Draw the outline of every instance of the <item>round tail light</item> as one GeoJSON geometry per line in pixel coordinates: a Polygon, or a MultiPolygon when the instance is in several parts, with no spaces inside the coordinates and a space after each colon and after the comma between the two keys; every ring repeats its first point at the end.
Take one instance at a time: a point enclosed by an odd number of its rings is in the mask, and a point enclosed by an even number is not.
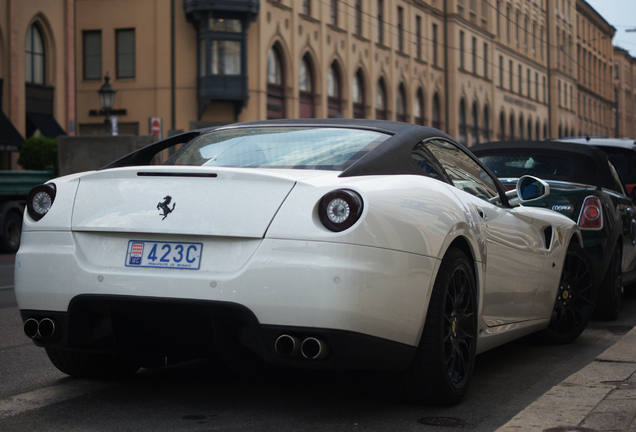
{"type": "Polygon", "coordinates": [[[354,191],[342,189],[330,192],[321,199],[319,206],[319,217],[324,226],[330,230],[336,232],[344,231],[354,225],[358,220],[362,214],[363,204],[361,197],[354,191]]]}
{"type": "Polygon", "coordinates": [[[27,211],[30,217],[36,221],[38,221],[47,214],[52,206],[55,199],[56,191],[54,184],[45,184],[43,185],[38,185],[31,190],[27,198],[27,211]]]}

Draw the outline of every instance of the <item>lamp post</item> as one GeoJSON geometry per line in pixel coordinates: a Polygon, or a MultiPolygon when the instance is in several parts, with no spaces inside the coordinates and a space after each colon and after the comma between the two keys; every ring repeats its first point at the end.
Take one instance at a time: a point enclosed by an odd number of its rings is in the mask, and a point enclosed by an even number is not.
{"type": "Polygon", "coordinates": [[[110,78],[108,71],[104,78],[105,82],[98,91],[100,104],[102,108],[102,112],[99,113],[106,116],[105,120],[106,132],[108,134],[112,134],[111,123],[109,116],[114,104],[115,97],[116,91],[110,83],[109,84],[110,78]]]}

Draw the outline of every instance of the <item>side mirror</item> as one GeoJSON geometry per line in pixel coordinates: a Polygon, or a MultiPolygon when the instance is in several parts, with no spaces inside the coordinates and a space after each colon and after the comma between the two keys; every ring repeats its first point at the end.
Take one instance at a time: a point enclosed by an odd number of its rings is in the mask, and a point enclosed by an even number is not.
{"type": "Polygon", "coordinates": [[[536,177],[526,175],[519,179],[515,190],[509,191],[506,194],[511,205],[515,205],[526,202],[541,199],[549,195],[550,191],[550,187],[548,183],[536,177]]]}

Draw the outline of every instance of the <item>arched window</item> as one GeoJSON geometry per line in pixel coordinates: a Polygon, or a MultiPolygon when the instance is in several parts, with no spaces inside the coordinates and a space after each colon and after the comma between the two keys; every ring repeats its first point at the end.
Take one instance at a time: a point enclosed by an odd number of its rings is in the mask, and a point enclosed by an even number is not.
{"type": "Polygon", "coordinates": [[[518,138],[519,140],[523,140],[524,138],[524,126],[525,128],[523,114],[520,114],[519,121],[519,126],[518,130],[519,134],[518,138]]]}
{"type": "Polygon", "coordinates": [[[44,85],[45,83],[45,53],[43,37],[38,25],[35,23],[28,28],[25,47],[25,57],[26,61],[25,70],[25,82],[30,83],[44,85]]]}
{"type": "Polygon", "coordinates": [[[309,56],[305,55],[301,61],[299,69],[299,100],[300,104],[299,115],[300,118],[315,118],[315,97],[313,73],[309,56]]]}
{"type": "Polygon", "coordinates": [[[352,86],[353,115],[354,118],[365,119],[365,109],[366,99],[365,92],[364,79],[361,68],[359,69],[353,79],[352,86]]]}
{"type": "Polygon", "coordinates": [[[471,145],[474,145],[479,143],[479,126],[478,109],[477,104],[478,103],[474,102],[472,108],[472,128],[471,145]]]}
{"type": "Polygon", "coordinates": [[[490,126],[489,111],[488,104],[484,106],[482,125],[483,123],[482,132],[482,136],[483,142],[487,142],[490,141],[490,126]]]}
{"type": "Polygon", "coordinates": [[[514,113],[511,113],[509,118],[510,130],[510,140],[515,140],[515,120],[514,113]]]}
{"type": "Polygon", "coordinates": [[[459,105],[459,142],[464,145],[467,145],[467,130],[466,115],[465,100],[462,98],[459,105]]]}
{"type": "Polygon", "coordinates": [[[499,141],[503,141],[506,139],[505,128],[506,121],[505,116],[505,112],[501,110],[499,121],[499,134],[498,139],[499,141]]]}
{"type": "Polygon", "coordinates": [[[548,136],[547,123],[544,123],[543,130],[543,138],[546,139],[548,138],[548,136]]]}
{"type": "Polygon", "coordinates": [[[425,115],[424,94],[422,88],[420,87],[417,92],[414,102],[413,109],[414,123],[421,125],[425,125],[425,115]]]}
{"type": "Polygon", "coordinates": [[[278,119],[286,117],[284,88],[285,84],[285,80],[279,47],[275,44],[271,49],[268,56],[267,77],[267,119],[278,119]]]}
{"type": "Polygon", "coordinates": [[[559,125],[558,130],[558,138],[562,138],[563,137],[562,130],[562,125],[559,125]]]}
{"type": "Polygon", "coordinates": [[[535,135],[537,140],[541,139],[540,138],[540,121],[537,119],[535,127],[535,135]]]}
{"type": "Polygon", "coordinates": [[[327,80],[328,106],[328,118],[342,117],[342,104],[341,81],[341,76],[337,62],[333,62],[329,70],[327,80]]]}
{"type": "Polygon", "coordinates": [[[530,140],[532,139],[532,134],[533,130],[532,125],[532,120],[530,116],[527,121],[527,139],[530,140]]]}
{"type": "Polygon", "coordinates": [[[564,130],[564,137],[568,137],[569,135],[569,130],[567,126],[566,126],[564,130]]]}
{"type": "Polygon", "coordinates": [[[442,125],[441,124],[441,105],[438,93],[435,93],[433,97],[432,106],[432,127],[441,130],[442,125]]]}
{"type": "Polygon", "coordinates": [[[377,85],[376,94],[376,119],[384,120],[388,120],[386,86],[383,78],[380,78],[377,85]]]}
{"type": "Polygon", "coordinates": [[[398,88],[396,99],[396,120],[402,122],[406,122],[406,94],[405,89],[403,83],[401,83],[398,88]]]}

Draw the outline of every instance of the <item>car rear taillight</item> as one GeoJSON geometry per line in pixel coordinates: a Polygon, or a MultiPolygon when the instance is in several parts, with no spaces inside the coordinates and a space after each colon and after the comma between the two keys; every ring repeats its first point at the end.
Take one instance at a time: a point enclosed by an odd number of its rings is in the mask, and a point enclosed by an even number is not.
{"type": "Polygon", "coordinates": [[[601,203],[598,197],[594,196],[589,196],[585,198],[579,218],[578,224],[581,229],[592,229],[597,230],[602,228],[603,226],[602,210],[601,203]]]}
{"type": "Polygon", "coordinates": [[[55,199],[56,189],[54,184],[50,183],[50,184],[39,185],[33,188],[29,193],[27,199],[27,213],[36,221],[38,221],[48,213],[55,199]]]}
{"type": "Polygon", "coordinates": [[[324,226],[332,231],[338,232],[346,230],[355,224],[362,214],[363,204],[361,197],[355,192],[350,190],[343,189],[329,192],[321,199],[318,210],[320,219],[324,226]]]}

